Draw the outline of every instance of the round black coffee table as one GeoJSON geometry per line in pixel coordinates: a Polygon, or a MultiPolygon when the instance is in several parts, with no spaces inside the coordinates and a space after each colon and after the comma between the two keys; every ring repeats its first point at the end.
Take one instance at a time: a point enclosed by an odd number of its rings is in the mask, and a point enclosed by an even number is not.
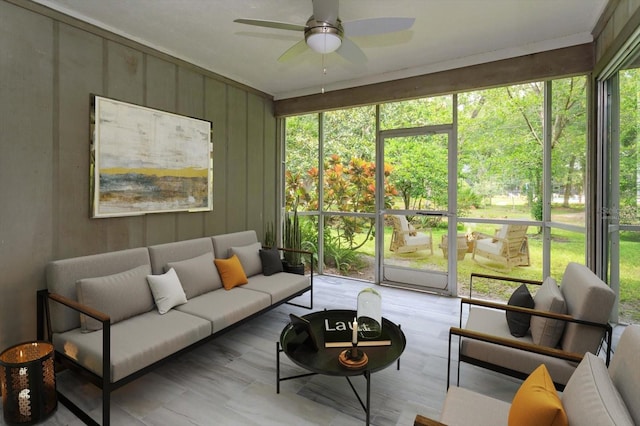
{"type": "Polygon", "coordinates": [[[333,376],[342,376],[346,378],[364,410],[366,415],[366,424],[369,425],[370,409],[370,390],[371,374],[387,367],[396,362],[399,370],[399,358],[406,347],[406,338],[400,327],[385,318],[382,319],[382,325],[385,335],[391,341],[391,345],[359,347],[367,354],[368,362],[365,366],[359,369],[350,369],[341,364],[338,358],[344,347],[330,348],[324,348],[325,319],[331,324],[337,321],[351,322],[357,313],[352,310],[324,310],[305,315],[301,318],[308,320],[311,331],[315,336],[318,347],[317,351],[313,349],[311,345],[302,343],[296,330],[292,324],[288,324],[281,333],[280,340],[277,344],[277,393],[279,393],[281,381],[304,377],[311,375],[318,374],[333,376]],[[280,377],[280,352],[284,352],[291,361],[310,372],[298,375],[286,377],[280,377]],[[366,381],[366,402],[363,402],[352,383],[349,377],[363,375],[366,381]]]}

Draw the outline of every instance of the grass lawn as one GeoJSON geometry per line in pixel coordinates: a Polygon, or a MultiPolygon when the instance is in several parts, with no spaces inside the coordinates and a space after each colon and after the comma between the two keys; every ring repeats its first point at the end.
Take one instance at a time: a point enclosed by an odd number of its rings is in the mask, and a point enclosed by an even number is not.
{"type": "MultiPolygon", "coordinates": [[[[636,233],[622,233],[620,245],[621,261],[620,281],[621,280],[619,313],[621,322],[632,323],[640,323],[640,264],[636,261],[640,256],[640,235],[636,233]]],[[[472,272],[486,273],[538,280],[542,280],[542,248],[543,242],[535,227],[528,227],[528,237],[531,265],[520,267],[507,271],[499,265],[482,258],[472,261],[470,252],[457,263],[458,295],[469,295],[469,278],[472,272]]],[[[566,264],[570,262],[585,263],[585,243],[583,234],[559,229],[553,229],[551,239],[551,275],[560,283],[566,264]]],[[[418,269],[432,269],[446,271],[447,263],[439,246],[442,236],[446,234],[446,229],[433,228],[434,256],[427,251],[397,255],[389,250],[392,232],[392,227],[385,227],[384,258],[390,263],[397,261],[407,266],[418,269]]],[[[474,285],[474,295],[493,299],[506,301],[517,285],[507,286],[502,282],[487,280],[475,280],[474,285]]],[[[511,206],[493,206],[492,208],[474,212],[474,217],[491,218],[528,218],[528,213],[525,209],[511,206]]],[[[559,208],[553,210],[553,216],[555,221],[580,225],[584,222],[582,211],[574,208],[568,209],[559,208]]],[[[492,234],[497,226],[484,224],[464,224],[476,231],[492,234]]],[[[357,252],[370,258],[375,254],[375,243],[372,239],[357,252]]],[[[459,229],[460,234],[466,232],[459,229]]]]}

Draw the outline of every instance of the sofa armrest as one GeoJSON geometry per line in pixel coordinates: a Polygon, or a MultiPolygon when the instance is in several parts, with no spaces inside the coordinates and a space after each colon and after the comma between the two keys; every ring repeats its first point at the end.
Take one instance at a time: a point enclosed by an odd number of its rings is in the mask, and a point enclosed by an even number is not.
{"type": "Polygon", "coordinates": [[[578,363],[582,360],[583,355],[575,353],[564,351],[560,349],[537,345],[521,341],[504,338],[470,330],[456,327],[451,327],[449,333],[450,342],[452,335],[469,338],[512,348],[537,353],[578,363]]]}
{"type": "Polygon", "coordinates": [[[414,426],[446,426],[445,424],[434,420],[424,416],[417,414],[414,421],[414,426]]]}
{"type": "MultiPolygon", "coordinates": [[[[111,380],[111,320],[109,315],[82,304],[76,301],[55,293],[47,293],[47,299],[66,306],[71,309],[95,319],[102,323],[102,342],[103,346],[102,357],[102,388],[104,392],[111,380]]],[[[50,324],[50,319],[47,319],[47,324],[50,324]]],[[[47,315],[49,313],[47,308],[47,315]]]]}
{"type": "MultiPolygon", "coordinates": [[[[598,328],[602,328],[605,333],[610,333],[611,326],[607,323],[600,323],[579,319],[567,314],[561,314],[510,305],[504,303],[494,302],[484,300],[465,298],[461,298],[461,311],[460,322],[462,319],[462,305],[466,304],[507,311],[517,312],[559,320],[598,328]]],[[[461,322],[460,323],[460,328],[462,328],[461,322]]]]}
{"type": "Polygon", "coordinates": [[[489,279],[498,281],[502,281],[523,284],[542,285],[543,281],[537,280],[526,279],[513,277],[509,277],[497,275],[479,273],[473,272],[470,277],[469,294],[469,298],[472,298],[473,282],[475,278],[489,279]]]}
{"type": "Polygon", "coordinates": [[[103,323],[103,327],[110,324],[110,319],[109,315],[108,315],[76,301],[55,293],[48,293],[48,299],[55,301],[83,314],[102,322],[103,323]]]}

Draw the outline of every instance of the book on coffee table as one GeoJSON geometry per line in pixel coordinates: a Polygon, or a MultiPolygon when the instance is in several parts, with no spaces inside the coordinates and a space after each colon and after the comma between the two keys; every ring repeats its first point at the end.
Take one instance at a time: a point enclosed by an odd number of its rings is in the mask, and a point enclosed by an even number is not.
{"type": "MultiPolygon", "coordinates": [[[[347,320],[331,319],[324,319],[324,337],[325,347],[327,348],[352,347],[352,327],[351,322],[347,320]]],[[[366,339],[358,338],[358,347],[387,346],[391,346],[391,340],[389,336],[383,328],[380,336],[373,339],[366,339]]]]}

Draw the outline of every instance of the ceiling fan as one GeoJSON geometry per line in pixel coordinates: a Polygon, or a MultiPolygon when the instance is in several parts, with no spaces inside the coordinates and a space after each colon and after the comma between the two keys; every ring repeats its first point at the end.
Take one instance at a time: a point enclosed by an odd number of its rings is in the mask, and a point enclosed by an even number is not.
{"type": "Polygon", "coordinates": [[[327,54],[334,51],[347,60],[357,63],[364,63],[367,59],[364,53],[349,37],[360,36],[376,35],[406,30],[412,27],[415,18],[390,17],[356,20],[343,23],[339,17],[339,0],[312,0],[313,13],[305,25],[301,25],[267,20],[243,19],[236,19],[234,22],[256,26],[304,32],[304,39],[292,46],[279,57],[278,61],[283,62],[296,56],[309,48],[318,53],[327,54]]]}

